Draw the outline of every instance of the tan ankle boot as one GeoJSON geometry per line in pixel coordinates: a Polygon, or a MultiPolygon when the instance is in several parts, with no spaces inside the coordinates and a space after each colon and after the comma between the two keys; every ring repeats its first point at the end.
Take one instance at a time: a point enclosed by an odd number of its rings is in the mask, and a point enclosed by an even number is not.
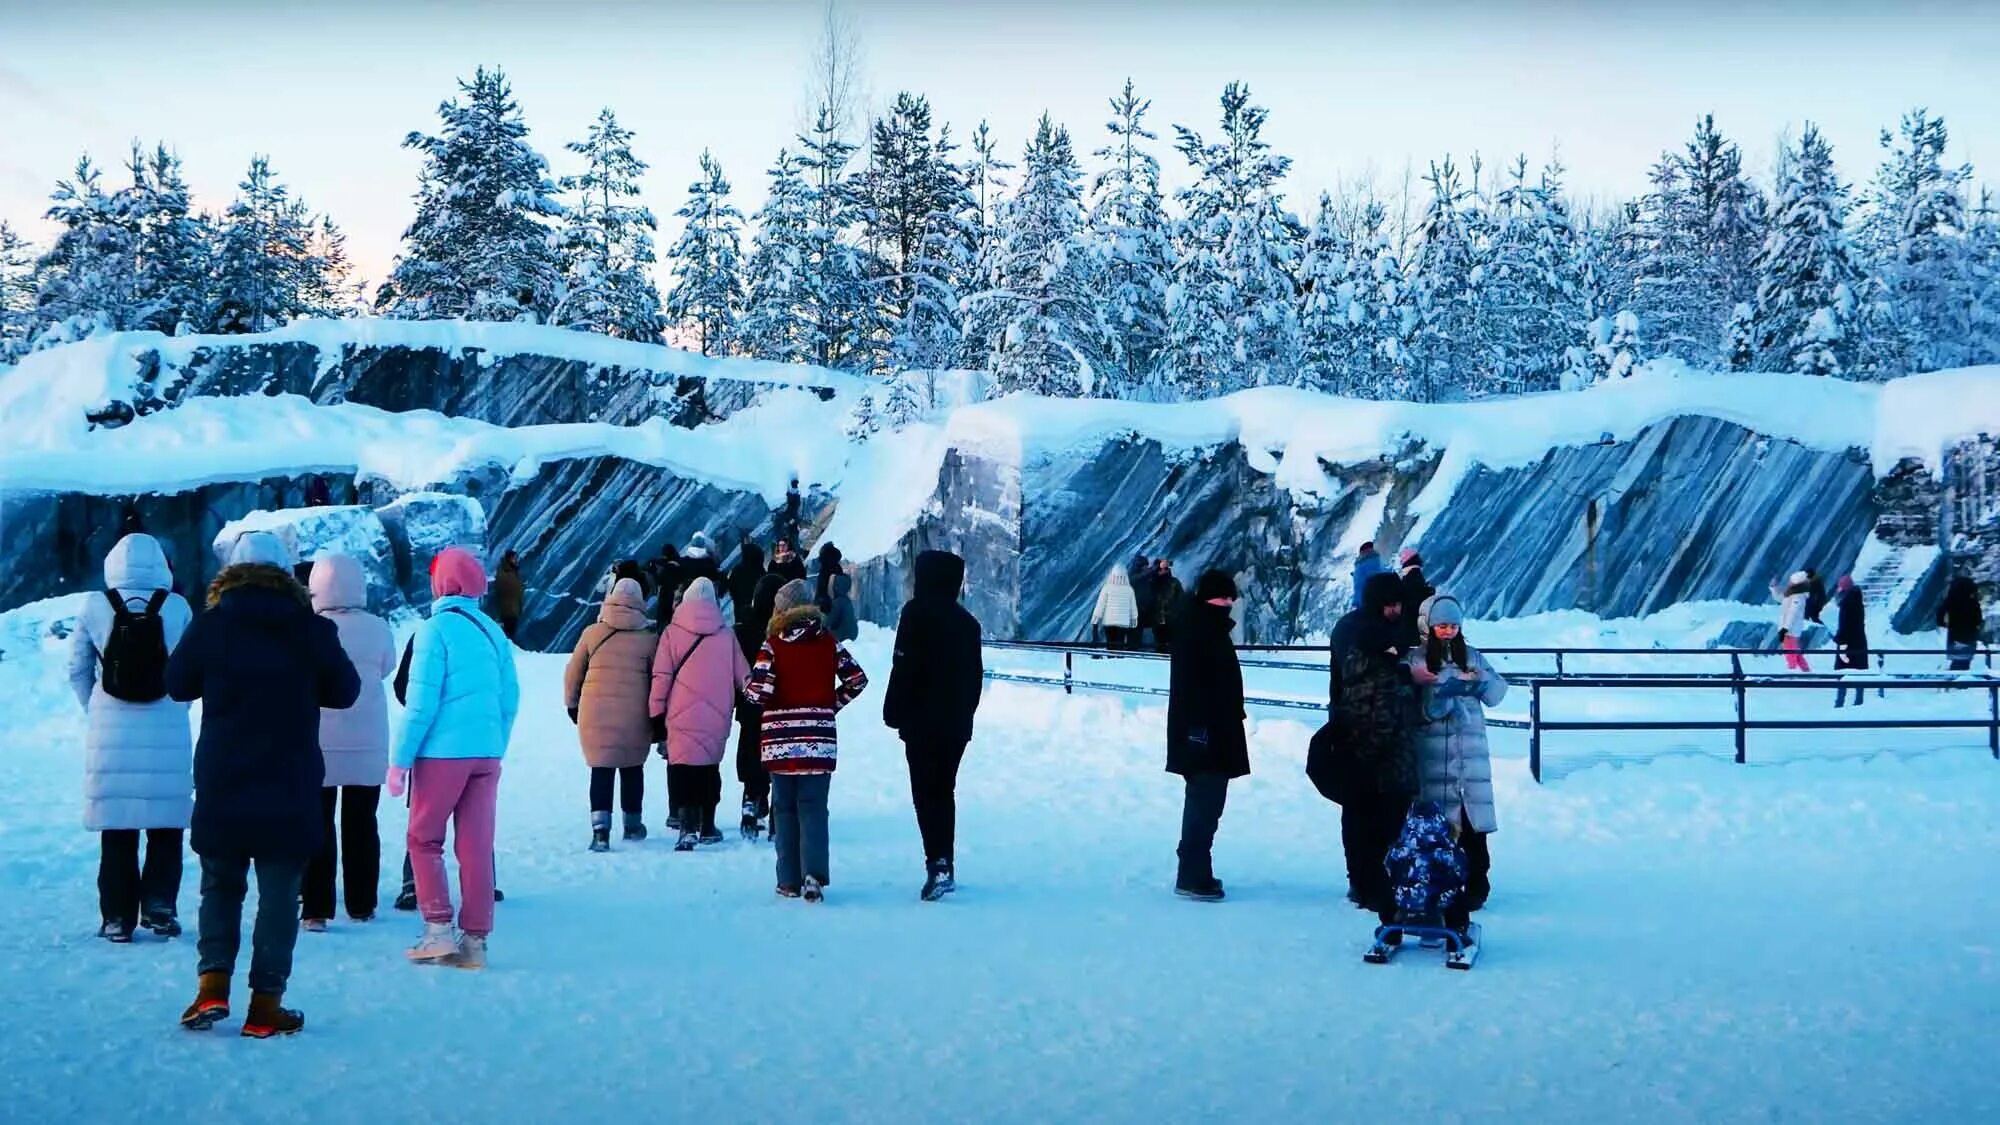
{"type": "Polygon", "coordinates": [[[185,1010],[181,1019],[182,1026],[190,1030],[206,1030],[230,1016],[229,997],[231,979],[227,973],[201,973],[198,980],[198,993],[194,1002],[185,1010]]]}
{"type": "Polygon", "coordinates": [[[250,1009],[241,1033],[243,1037],[262,1039],[295,1034],[303,1029],[305,1022],[302,1012],[282,1007],[282,993],[253,992],[250,1009]]]}

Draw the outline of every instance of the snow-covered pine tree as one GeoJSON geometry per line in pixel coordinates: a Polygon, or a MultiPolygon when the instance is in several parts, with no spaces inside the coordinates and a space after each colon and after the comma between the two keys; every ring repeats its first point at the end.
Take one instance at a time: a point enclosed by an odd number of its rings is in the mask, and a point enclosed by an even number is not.
{"type": "Polygon", "coordinates": [[[978,227],[982,234],[982,243],[997,227],[998,208],[1010,183],[1004,174],[1016,166],[1000,157],[997,139],[992,137],[988,123],[983,119],[971,135],[970,146],[973,154],[964,167],[964,179],[974,197],[978,227]]]}
{"type": "Polygon", "coordinates": [[[1789,162],[1789,172],[1773,212],[1771,229],[1755,266],[1759,281],[1754,312],[1759,365],[1766,370],[1786,370],[1809,374],[1840,375],[1848,371],[1855,351],[1851,322],[1856,308],[1855,286],[1862,280],[1845,233],[1848,188],[1836,176],[1830,147],[1814,124],[1807,123],[1789,162]]]}
{"type": "Polygon", "coordinates": [[[1697,205],[1688,188],[1683,161],[1673,153],[1664,154],[1649,173],[1651,190],[1639,200],[1634,232],[1640,252],[1629,302],[1642,329],[1646,357],[1671,356],[1699,366],[1717,352],[1715,310],[1721,297],[1708,255],[1700,240],[1702,222],[1697,205]]]}
{"type": "Polygon", "coordinates": [[[315,223],[304,207],[273,174],[266,156],[253,158],[235,197],[224,215],[215,262],[215,289],[207,318],[210,331],[229,333],[262,332],[321,309],[315,301],[327,294],[325,263],[314,256],[315,223]]]}
{"type": "Polygon", "coordinates": [[[624,339],[658,342],[664,324],[661,301],[650,272],[656,260],[653,234],[658,225],[651,210],[639,202],[639,179],[650,166],[631,151],[633,135],[608,107],[603,109],[583,140],[567,143],[566,150],[584,159],[582,171],[562,178],[559,187],[571,197],[558,241],[564,290],[551,322],[624,339]]]}
{"type": "MultiPolygon", "coordinates": [[[[1300,278],[1302,355],[1307,387],[1334,393],[1348,393],[1367,364],[1371,323],[1366,302],[1370,293],[1358,274],[1362,265],[1352,241],[1342,227],[1331,195],[1323,191],[1308,237],[1300,278]]],[[[1379,214],[1379,205],[1370,203],[1379,214]]]]}
{"type": "Polygon", "coordinates": [[[2000,363],[2000,201],[1996,201],[1990,190],[1982,189],[1977,203],[1971,212],[1967,237],[1971,300],[1967,349],[1969,362],[1976,364],[2000,363]]]}
{"type": "Polygon", "coordinates": [[[807,192],[800,303],[806,318],[806,345],[813,362],[826,367],[868,370],[874,367],[886,346],[886,332],[875,302],[873,278],[880,275],[869,254],[847,237],[861,221],[861,208],[845,172],[856,147],[841,139],[838,122],[831,110],[822,105],[811,131],[799,138],[803,154],[799,161],[807,192]]]}
{"type": "Polygon", "coordinates": [[[1065,397],[1102,395],[1109,390],[1103,373],[1114,369],[1118,358],[1116,337],[1097,298],[1094,258],[1084,228],[1080,173],[1066,129],[1056,126],[1045,112],[1024,154],[1022,187],[1003,209],[994,271],[985,290],[967,298],[968,337],[984,345],[997,387],[1003,392],[1020,391],[1065,397]]]}
{"type": "Polygon", "coordinates": [[[1560,185],[1561,165],[1551,162],[1533,183],[1526,180],[1526,156],[1518,156],[1498,197],[1491,239],[1481,281],[1477,335],[1485,348],[1487,391],[1520,392],[1554,388],[1561,380],[1566,346],[1587,323],[1578,285],[1576,235],[1560,185]]]}
{"type": "Polygon", "coordinates": [[[210,258],[215,232],[210,222],[193,213],[179,158],[161,143],[149,155],[134,144],[128,165],[132,178],[131,186],[118,194],[118,206],[134,240],[136,294],[143,308],[137,326],[172,334],[193,331],[205,313],[208,300],[210,258]]]}
{"type": "Polygon", "coordinates": [[[675,280],[666,298],[666,315],[694,331],[702,355],[718,354],[730,348],[743,298],[740,272],[742,214],[728,201],[731,189],[718,162],[705,149],[700,157],[701,177],[689,186],[689,202],[676,213],[686,221],[681,236],[669,253],[675,280]]]}
{"type": "Polygon", "coordinates": [[[874,124],[869,167],[855,177],[854,187],[863,227],[882,257],[878,291],[881,315],[893,327],[891,358],[896,367],[933,368],[949,365],[959,350],[962,329],[958,308],[961,287],[972,274],[979,235],[976,207],[964,174],[951,158],[955,150],[947,127],[932,135],[932,112],[926,98],[906,92],[899,94],[889,115],[874,124]]]}
{"type": "Polygon", "coordinates": [[[1195,228],[1227,227],[1227,219],[1217,215],[1203,222],[1183,217],[1176,225],[1174,265],[1164,302],[1167,330],[1156,379],[1171,399],[1187,401],[1217,396],[1240,388],[1234,312],[1239,303],[1218,248],[1228,235],[1195,228]]]}
{"type": "Polygon", "coordinates": [[[377,299],[390,315],[412,319],[545,320],[554,309],[562,289],[560,261],[550,236],[549,219],[562,213],[545,158],[527,142],[528,129],[502,70],[479,67],[472,80],[459,82],[460,95],[439,105],[441,128],[435,136],[412,131],[403,143],[427,156],[417,194],[417,215],[404,235],[405,246],[377,299]]]}
{"type": "Polygon", "coordinates": [[[364,315],[367,308],[365,284],[353,277],[353,269],[346,245],[346,236],[329,216],[322,216],[311,234],[307,258],[314,265],[302,292],[302,316],[337,318],[364,315]]]}
{"type": "Polygon", "coordinates": [[[35,291],[33,277],[34,257],[29,243],[5,221],[0,221],[0,364],[9,364],[25,351],[33,325],[35,291]]]}
{"type": "Polygon", "coordinates": [[[1152,102],[1137,97],[1132,80],[1128,78],[1120,95],[1110,100],[1112,118],[1106,125],[1111,140],[1094,154],[1105,163],[1093,184],[1089,228],[1104,266],[1103,281],[1108,320],[1118,335],[1122,359],[1111,393],[1122,398],[1157,394],[1152,384],[1155,362],[1166,338],[1165,296],[1173,263],[1168,221],[1163,202],[1158,161],[1143,145],[1158,138],[1143,123],[1152,102]]]}
{"type": "Polygon", "coordinates": [[[1765,234],[1767,205],[1763,195],[1742,173],[1739,146],[1723,137],[1715,125],[1713,115],[1704,115],[1678,161],[1685,187],[1690,240],[1696,251],[1706,258],[1711,310],[1704,314],[1719,324],[1737,302],[1754,300],[1756,288],[1754,264],[1765,234]]]}
{"type": "Polygon", "coordinates": [[[125,221],[120,203],[103,189],[101,172],[86,155],[79,158],[71,177],[57,183],[46,218],[59,225],[57,236],[35,267],[37,320],[33,345],[42,348],[81,339],[99,331],[135,329],[145,311],[137,287],[136,239],[125,221]]]}
{"type": "Polygon", "coordinates": [[[1946,167],[1943,156],[1950,140],[1943,120],[1920,107],[1905,114],[1895,135],[1884,129],[1880,139],[1886,155],[1869,196],[1862,237],[1885,291],[1884,374],[1962,366],[1970,362],[1973,256],[1966,235],[1965,186],[1971,177],[1971,166],[1946,167]]]}
{"type": "Polygon", "coordinates": [[[815,355],[806,330],[807,232],[811,217],[811,192],[799,159],[782,149],[768,172],[766,201],[757,213],[752,251],[745,274],[745,297],[737,328],[738,349],[757,358],[790,363],[809,363],[815,355]]]}
{"type": "Polygon", "coordinates": [[[1433,402],[1464,396],[1476,389],[1483,354],[1477,335],[1481,252],[1475,229],[1482,220],[1470,213],[1477,207],[1449,155],[1441,163],[1433,163],[1425,179],[1432,192],[1418,230],[1418,246],[1409,276],[1419,323],[1406,362],[1418,401],[1433,402]]]}

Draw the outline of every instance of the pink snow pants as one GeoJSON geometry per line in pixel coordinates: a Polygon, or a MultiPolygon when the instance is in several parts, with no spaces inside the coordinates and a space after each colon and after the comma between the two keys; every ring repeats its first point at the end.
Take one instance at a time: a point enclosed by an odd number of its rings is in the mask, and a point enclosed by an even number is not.
{"type": "Polygon", "coordinates": [[[1785,662],[1788,670],[1802,672],[1807,672],[1811,671],[1805,656],[1800,650],[1801,646],[1801,638],[1794,635],[1787,635],[1782,642],[1782,646],[1786,653],[1785,662]]]}
{"type": "Polygon", "coordinates": [[[486,937],[492,930],[495,910],[493,854],[501,760],[494,758],[418,759],[412,774],[411,807],[406,841],[412,864],[422,916],[427,923],[450,924],[454,917],[443,855],[448,822],[452,827],[460,882],[461,910],[457,925],[469,936],[486,937]]]}

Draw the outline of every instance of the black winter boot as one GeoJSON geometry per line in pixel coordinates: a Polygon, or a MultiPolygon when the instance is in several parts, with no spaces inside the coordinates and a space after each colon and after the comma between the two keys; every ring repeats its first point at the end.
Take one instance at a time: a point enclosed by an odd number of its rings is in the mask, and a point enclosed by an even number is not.
{"type": "Polygon", "coordinates": [[[592,835],[588,850],[594,853],[609,852],[609,836],[610,816],[609,812],[592,812],[592,835]]]}
{"type": "Polygon", "coordinates": [[[623,814],[623,838],[627,841],[642,841],[647,838],[648,832],[643,822],[642,813],[628,812],[623,814]]]}

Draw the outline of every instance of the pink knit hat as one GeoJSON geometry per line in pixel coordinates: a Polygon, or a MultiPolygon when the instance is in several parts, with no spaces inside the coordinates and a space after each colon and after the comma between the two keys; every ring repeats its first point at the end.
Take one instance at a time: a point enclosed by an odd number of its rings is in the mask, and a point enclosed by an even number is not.
{"type": "Polygon", "coordinates": [[[1851,576],[1844,576],[1838,580],[1836,587],[1836,591],[1840,593],[1844,593],[1853,588],[1855,584],[1851,576]]]}
{"type": "Polygon", "coordinates": [[[1399,557],[1400,564],[1404,566],[1408,566],[1414,563],[1421,563],[1420,557],[1416,549],[1410,547],[1406,547],[1401,550],[1399,557]]]}
{"type": "Polygon", "coordinates": [[[459,547],[451,547],[440,553],[434,558],[431,569],[431,586],[434,597],[461,596],[476,598],[483,596],[487,591],[488,579],[483,567],[471,553],[459,547]]]}

